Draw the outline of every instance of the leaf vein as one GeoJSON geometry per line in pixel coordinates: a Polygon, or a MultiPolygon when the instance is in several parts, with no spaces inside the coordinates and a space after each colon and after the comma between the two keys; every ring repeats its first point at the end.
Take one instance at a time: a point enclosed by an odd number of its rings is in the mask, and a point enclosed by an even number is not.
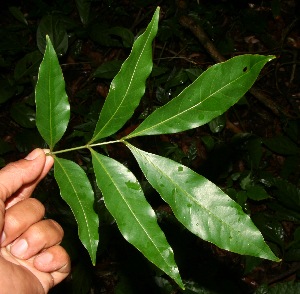
{"type": "MultiPolygon", "coordinates": [[[[106,123],[99,131],[96,135],[92,136],[95,138],[98,137],[101,132],[103,132],[104,128],[105,130],[109,124],[114,118],[123,104],[127,96],[132,83],[138,66],[141,58],[146,47],[147,47],[149,38],[151,37],[151,33],[154,27],[155,23],[156,22],[153,22],[150,32],[142,49],[140,53],[137,61],[134,68],[133,73],[131,77],[127,88],[126,91],[123,96],[120,103],[119,102],[116,108],[116,109],[110,118],[106,123]]],[[[122,66],[121,69],[123,66],[122,64],[122,66]]],[[[123,76],[122,77],[123,79],[123,76]]]]}
{"type": "Polygon", "coordinates": [[[237,233],[239,233],[239,230],[236,229],[225,222],[219,217],[211,211],[206,207],[201,204],[197,199],[193,197],[193,195],[184,190],[182,186],[179,185],[181,184],[174,181],[162,170],[145,156],[144,155],[140,153],[138,149],[132,145],[128,144],[133,149],[137,152],[151,165],[156,169],[158,173],[160,173],[166,177],[175,187],[177,189],[183,192],[183,194],[184,194],[196,204],[198,204],[207,214],[212,215],[214,216],[216,220],[223,224],[230,229],[231,229],[237,233]]]}
{"type": "Polygon", "coordinates": [[[98,162],[102,167],[119,193],[121,195],[122,199],[125,203],[130,211],[132,215],[143,230],[148,238],[154,246],[155,248],[168,266],[171,267],[171,266],[168,262],[164,257],[159,249],[149,234],[145,227],[144,227],[131,208],[130,204],[127,202],[122,192],[118,187],[118,186],[109,173],[105,168],[105,167],[97,157],[96,155],[95,157],[98,162]]]}
{"type": "MultiPolygon", "coordinates": [[[[128,138],[139,136],[139,135],[159,126],[166,123],[171,120],[176,118],[189,111],[197,107],[213,96],[217,94],[224,89],[234,83],[243,78],[251,72],[251,70],[247,71],[244,75],[240,76],[234,80],[220,88],[212,93],[210,93],[207,97],[196,104],[179,113],[178,113],[173,116],[147,128],[142,130],[138,132],[132,132],[132,137],[131,134],[123,138],[129,139],[128,138]]],[[[184,89],[182,93],[178,95],[175,99],[185,92],[189,90],[189,86],[188,88],[184,89]]],[[[255,64],[252,68],[252,69],[260,63],[264,61],[260,61],[255,64]]],[[[173,99],[169,102],[172,103],[173,99]]]]}
{"type": "Polygon", "coordinates": [[[76,196],[77,200],[80,205],[80,207],[82,211],[85,221],[86,224],[89,237],[89,240],[88,238],[90,248],[93,250],[93,247],[91,241],[92,239],[89,226],[88,219],[87,217],[84,209],[80,198],[77,192],[71,179],[68,175],[64,168],[59,161],[58,159],[57,161],[58,163],[68,180],[76,196]]]}

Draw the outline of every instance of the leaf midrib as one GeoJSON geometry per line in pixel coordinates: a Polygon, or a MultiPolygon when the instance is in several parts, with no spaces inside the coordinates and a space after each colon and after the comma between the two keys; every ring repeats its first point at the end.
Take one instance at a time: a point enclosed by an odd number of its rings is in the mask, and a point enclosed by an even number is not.
{"type": "MultiPolygon", "coordinates": [[[[214,216],[219,222],[223,224],[233,231],[237,233],[240,233],[240,231],[236,230],[237,229],[231,227],[230,225],[225,222],[224,222],[207,208],[197,201],[192,195],[188,193],[177,184],[166,174],[157,166],[145,156],[139,152],[141,151],[132,145],[128,144],[133,149],[138,153],[144,158],[145,158],[147,162],[151,165],[159,172],[167,178],[175,187],[175,189],[177,189],[181,191],[190,199],[196,204],[197,204],[208,214],[210,214],[214,216]]],[[[260,250],[262,249],[256,246],[254,246],[260,250]]],[[[210,242],[214,243],[211,241],[210,241],[210,242]]]]}
{"type": "MultiPolygon", "coordinates": [[[[203,103],[212,96],[216,95],[219,92],[225,88],[236,82],[240,79],[243,78],[251,72],[258,64],[266,62],[264,61],[259,61],[247,72],[243,75],[232,81],[211,94],[206,98],[202,100],[198,103],[187,109],[179,113],[154,125],[142,130],[138,132],[133,131],[133,132],[124,138],[124,139],[128,139],[134,137],[139,136],[148,131],[161,125],[166,123],[171,120],[185,113],[186,112],[191,110],[197,107],[203,103]]],[[[189,87],[187,87],[176,97],[172,100],[171,99],[170,103],[182,95],[187,91],[189,90],[189,87]]],[[[197,80],[197,79],[190,85],[191,86],[198,81],[197,80]]],[[[165,106],[169,105],[167,103],[165,106]]],[[[205,74],[205,73],[206,72],[202,73],[205,74]]],[[[201,92],[201,87],[200,90],[201,92]]]]}
{"type": "Polygon", "coordinates": [[[98,157],[95,151],[92,150],[96,159],[98,162],[102,167],[105,172],[110,179],[113,184],[121,196],[121,197],[127,206],[131,213],[145,233],[158,252],[161,257],[162,257],[166,264],[169,268],[173,268],[172,267],[163,256],[160,251],[159,249],[153,241],[147,231],[136,216],[132,210],[130,206],[123,195],[123,193],[119,190],[118,186],[109,173],[106,169],[104,165],[102,164],[100,159],[98,159],[98,157]]]}
{"type": "Polygon", "coordinates": [[[87,229],[89,238],[88,240],[89,242],[89,246],[91,249],[94,256],[95,252],[93,251],[93,247],[91,241],[92,239],[89,226],[88,219],[87,217],[84,209],[79,196],[73,184],[73,183],[67,173],[64,168],[59,161],[60,160],[56,160],[56,161],[59,165],[69,181],[70,184],[76,196],[78,202],[83,213],[87,229]]]}
{"type": "Polygon", "coordinates": [[[50,97],[49,102],[49,114],[50,112],[49,119],[50,139],[50,147],[51,151],[54,147],[53,138],[53,130],[52,113],[52,98],[53,100],[51,93],[51,87],[52,83],[51,83],[53,79],[52,79],[50,75],[51,75],[52,69],[52,59],[50,51],[51,48],[50,47],[48,43],[47,48],[47,49],[49,53],[50,58],[49,59],[49,65],[48,70],[49,68],[48,80],[49,78],[48,85],[48,92],[50,97]]]}
{"type": "MultiPolygon", "coordinates": [[[[119,110],[121,108],[130,88],[136,72],[136,69],[138,66],[143,53],[148,44],[148,42],[152,34],[151,34],[155,24],[155,21],[153,21],[148,38],[147,38],[144,46],[138,58],[138,59],[137,63],[136,63],[128,86],[126,91],[121,100],[121,102],[117,107],[115,111],[108,121],[106,123],[93,138],[91,141],[92,142],[103,132],[114,118],[119,110]]],[[[132,48],[132,52],[134,49],[135,48],[132,48]]],[[[121,68],[121,70],[123,66],[122,64],[121,68]]],[[[113,84],[113,81],[112,82],[113,84]]]]}

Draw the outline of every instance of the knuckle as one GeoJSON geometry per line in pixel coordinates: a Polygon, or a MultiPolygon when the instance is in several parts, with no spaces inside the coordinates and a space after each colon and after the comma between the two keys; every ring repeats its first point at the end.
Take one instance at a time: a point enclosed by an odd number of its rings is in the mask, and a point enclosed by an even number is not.
{"type": "Polygon", "coordinates": [[[5,212],[5,206],[4,202],[0,200],[0,214],[1,212],[3,216],[5,212]]]}
{"type": "Polygon", "coordinates": [[[0,200],[1,198],[4,202],[9,195],[10,197],[10,192],[7,186],[4,184],[0,182],[0,200]]]}
{"type": "Polygon", "coordinates": [[[8,213],[6,213],[5,218],[5,226],[7,229],[7,231],[14,231],[22,227],[23,222],[21,218],[20,218],[14,214],[8,213]]]}
{"type": "Polygon", "coordinates": [[[51,226],[58,232],[61,237],[65,236],[64,235],[64,231],[62,227],[59,223],[52,219],[47,220],[49,221],[51,226]]]}
{"type": "Polygon", "coordinates": [[[22,201],[26,201],[29,209],[31,210],[31,212],[39,217],[43,217],[45,213],[45,208],[43,204],[38,200],[34,198],[29,198],[25,200],[22,201]]]}

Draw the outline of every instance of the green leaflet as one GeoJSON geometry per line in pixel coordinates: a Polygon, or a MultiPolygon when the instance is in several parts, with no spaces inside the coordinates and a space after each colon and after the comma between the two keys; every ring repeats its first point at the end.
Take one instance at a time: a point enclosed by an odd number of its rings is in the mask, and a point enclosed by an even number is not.
{"type": "Polygon", "coordinates": [[[204,177],[199,175],[185,166],[166,158],[143,151],[127,143],[150,184],[158,191],[163,199],[169,204],[178,220],[189,230],[196,235],[205,240],[211,242],[221,248],[237,253],[245,255],[250,255],[275,261],[279,260],[268,247],[259,231],[255,226],[248,215],[243,212],[241,207],[236,203],[220,189],[204,177]]]}
{"type": "Polygon", "coordinates": [[[123,139],[139,136],[159,134],[174,133],[198,127],[210,121],[223,113],[240,99],[249,89],[253,84],[262,68],[266,63],[274,58],[273,56],[247,55],[241,55],[233,58],[225,62],[217,64],[211,67],[198,77],[194,82],[168,103],[155,111],[150,115],[130,134],[123,139]]]}
{"type": "MultiPolygon", "coordinates": [[[[105,144],[123,141],[131,150],[148,180],[152,185],[170,205],[179,221],[196,235],[225,249],[234,252],[279,261],[265,243],[261,234],[241,208],[215,185],[186,167],[168,159],[139,150],[123,140],[137,136],[178,132],[197,127],[206,123],[223,113],[239,99],[251,87],[263,67],[273,56],[246,55],[236,57],[226,62],[212,66],[170,102],[148,116],[138,128],[121,140],[95,144],[92,143],[116,133],[132,115],[145,91],[145,82],[152,69],[152,41],[158,30],[159,8],[157,8],[152,19],[144,33],[135,41],[131,53],[112,82],[109,93],[101,112],[91,141],[86,145],[59,151],[57,153],[86,148],[90,149],[97,183],[103,194],[106,206],[115,219],[123,236],[157,266],[172,278],[183,288],[183,284],[175,261],[173,251],[157,223],[154,211],[144,197],[141,187],[134,175],[126,168],[116,161],[95,152],[92,147],[105,144]]],[[[55,51],[47,35],[44,57],[40,67],[38,82],[36,88],[36,124],[40,133],[52,150],[65,132],[70,118],[70,107],[65,90],[65,84],[55,51]]],[[[96,253],[99,240],[98,232],[99,220],[93,208],[94,196],[91,185],[84,171],[75,162],[55,157],[54,174],[63,198],[72,209],[79,227],[79,237],[89,253],[94,264],[96,260],[96,253]]],[[[56,36],[54,44],[58,54],[63,54],[68,46],[65,29],[57,17],[46,16],[40,24],[37,36],[39,48],[43,50],[43,31],[48,31],[56,36]]],[[[82,21],[87,24],[89,18],[89,1],[76,1],[82,21]]],[[[113,27],[110,32],[122,37],[124,46],[130,46],[133,37],[127,29],[123,31],[113,27]]],[[[103,66],[94,72],[94,76],[110,78],[114,75],[103,66]]],[[[22,62],[18,76],[23,77],[22,72],[28,74],[22,62]]],[[[54,156],[57,152],[49,152],[54,156]]]]}
{"type": "Polygon", "coordinates": [[[114,61],[109,61],[102,64],[94,71],[93,76],[93,77],[97,78],[108,79],[113,79],[119,71],[123,63],[121,60],[112,60],[114,61]]]}
{"type": "Polygon", "coordinates": [[[90,10],[91,2],[90,0],[75,0],[76,4],[80,17],[81,21],[83,25],[87,25],[89,21],[90,10]]]}
{"type": "Polygon", "coordinates": [[[99,239],[98,229],[99,225],[99,220],[97,215],[93,208],[94,200],[94,193],[90,183],[85,173],[81,167],[72,161],[56,157],[54,157],[55,161],[54,168],[54,176],[59,186],[61,195],[70,207],[74,215],[78,225],[79,235],[81,241],[88,251],[94,266],[96,261],[96,255],[99,239]]]}
{"type": "Polygon", "coordinates": [[[293,281],[289,281],[278,283],[277,283],[274,285],[269,286],[265,284],[261,285],[254,293],[255,294],[278,294],[282,293],[287,294],[291,294],[300,293],[300,282],[292,280],[293,281]]]}
{"type": "Polygon", "coordinates": [[[157,266],[172,278],[183,288],[183,284],[180,277],[178,269],[174,260],[173,250],[168,243],[163,233],[157,223],[155,213],[145,198],[140,185],[134,175],[128,169],[118,162],[113,159],[109,158],[98,153],[91,149],[92,159],[98,187],[102,191],[105,203],[107,208],[116,220],[120,231],[126,240],[133,245],[144,254],[144,256],[157,266]]]}
{"type": "Polygon", "coordinates": [[[52,44],[55,49],[56,53],[60,56],[64,55],[68,49],[68,35],[63,22],[60,16],[55,14],[45,15],[41,20],[38,27],[36,36],[37,38],[37,45],[41,53],[44,53],[46,47],[48,42],[45,36],[49,36],[52,42],[52,44]]]}
{"type": "Polygon", "coordinates": [[[36,107],[36,124],[40,134],[52,150],[57,142],[60,140],[66,130],[70,116],[70,107],[65,89],[65,84],[61,69],[54,49],[51,43],[49,36],[47,36],[46,39],[47,44],[43,60],[40,66],[38,79],[35,91],[36,107]]]}
{"type": "Polygon", "coordinates": [[[119,72],[112,81],[109,92],[104,105],[101,111],[91,143],[102,138],[108,137],[118,131],[127,121],[132,115],[145,91],[145,82],[152,69],[152,40],[156,35],[158,27],[159,13],[159,8],[157,8],[155,13],[145,32],[135,41],[130,55],[123,64],[119,72]]]}
{"type": "Polygon", "coordinates": [[[43,56],[40,52],[41,51],[36,50],[25,55],[23,58],[18,61],[15,67],[14,74],[14,78],[15,80],[19,80],[29,75],[36,75],[39,67],[42,60],[43,56]]]}

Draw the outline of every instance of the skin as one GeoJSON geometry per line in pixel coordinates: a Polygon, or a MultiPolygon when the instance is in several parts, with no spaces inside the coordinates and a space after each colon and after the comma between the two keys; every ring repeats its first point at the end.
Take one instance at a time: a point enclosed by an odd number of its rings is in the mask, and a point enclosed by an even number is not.
{"type": "Polygon", "coordinates": [[[0,171],[0,281],[0,290],[1,294],[6,294],[10,293],[21,294],[43,294],[66,278],[70,272],[70,259],[66,251],[59,245],[63,237],[63,230],[60,225],[53,220],[49,219],[43,219],[45,211],[44,206],[37,200],[30,197],[36,186],[46,175],[53,165],[53,157],[44,155],[47,150],[35,149],[24,159],[9,164],[0,171]]]}

